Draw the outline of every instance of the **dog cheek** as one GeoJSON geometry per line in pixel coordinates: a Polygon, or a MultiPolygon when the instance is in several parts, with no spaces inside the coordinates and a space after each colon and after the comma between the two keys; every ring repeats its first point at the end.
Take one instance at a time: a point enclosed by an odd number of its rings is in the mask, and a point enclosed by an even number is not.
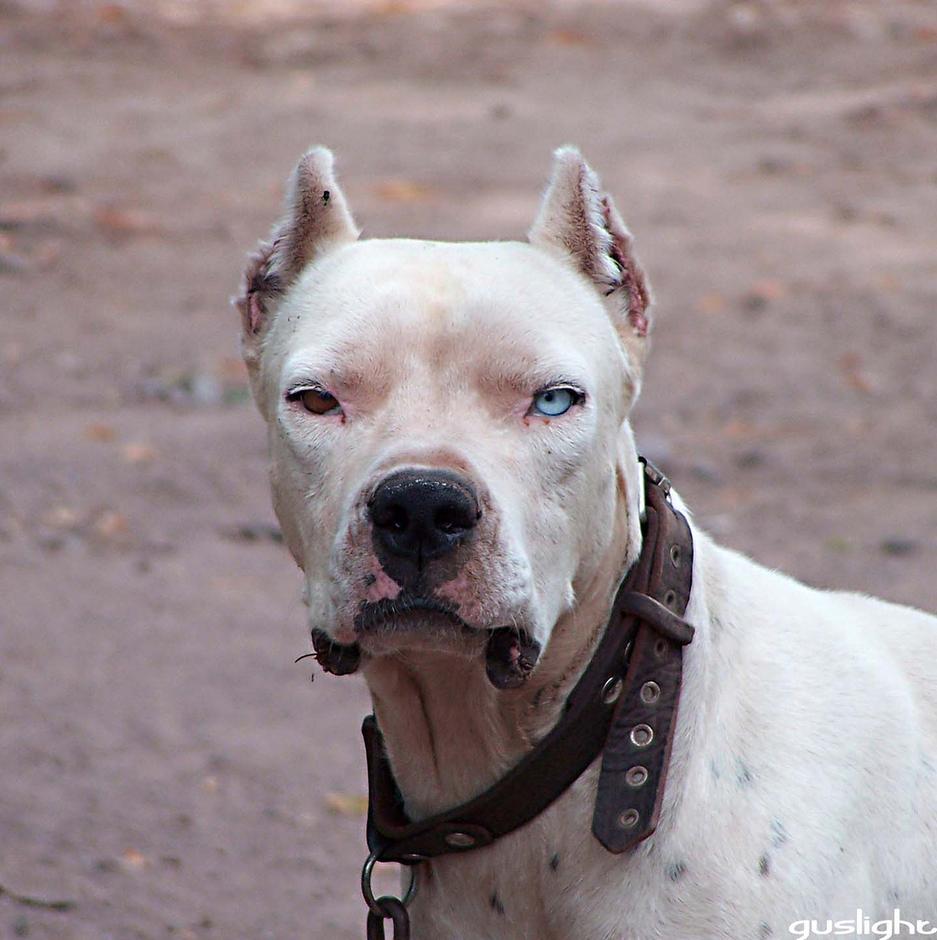
{"type": "Polygon", "coordinates": [[[307,570],[303,538],[297,522],[299,517],[289,497],[289,488],[283,485],[275,472],[271,471],[272,501],[274,513],[279,523],[284,541],[295,562],[303,571],[307,570]]]}

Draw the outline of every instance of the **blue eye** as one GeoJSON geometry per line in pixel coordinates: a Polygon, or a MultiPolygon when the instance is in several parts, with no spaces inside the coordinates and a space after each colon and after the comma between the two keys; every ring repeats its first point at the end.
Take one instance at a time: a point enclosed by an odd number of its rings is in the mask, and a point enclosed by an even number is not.
{"type": "Polygon", "coordinates": [[[531,411],[535,414],[548,417],[558,417],[569,411],[571,407],[583,400],[584,395],[571,387],[559,386],[542,390],[534,396],[531,411]]]}

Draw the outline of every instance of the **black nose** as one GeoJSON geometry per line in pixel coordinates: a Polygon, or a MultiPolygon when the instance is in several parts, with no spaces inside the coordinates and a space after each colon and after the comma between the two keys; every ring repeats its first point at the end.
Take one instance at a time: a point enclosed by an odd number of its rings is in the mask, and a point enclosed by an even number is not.
{"type": "Polygon", "coordinates": [[[474,489],[470,483],[455,473],[439,470],[401,470],[386,478],[376,489],[368,505],[377,546],[422,570],[425,563],[450,553],[471,534],[481,515],[474,489]]]}

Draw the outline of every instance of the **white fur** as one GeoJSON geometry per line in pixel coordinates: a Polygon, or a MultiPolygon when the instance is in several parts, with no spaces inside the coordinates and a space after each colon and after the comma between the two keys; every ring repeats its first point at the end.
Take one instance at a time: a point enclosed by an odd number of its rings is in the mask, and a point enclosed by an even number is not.
{"type": "MultiPolygon", "coordinates": [[[[629,335],[602,288],[614,273],[597,180],[577,154],[563,151],[529,245],[507,243],[454,245],[396,240],[363,242],[293,232],[311,260],[275,303],[259,357],[248,357],[255,394],[269,425],[275,505],[290,548],[305,571],[311,623],[344,643],[356,639],[353,616],[365,574],[375,571],[364,501],[376,482],[400,466],[445,466],[472,477],[483,495],[485,514],[477,551],[453,586],[478,636],[465,642],[416,627],[383,644],[362,636],[364,671],[408,811],[417,818],[466,800],[497,779],[550,728],[594,646],[619,577],[639,552],[639,493],[635,446],[627,419],[640,379],[644,331],[629,335]],[[499,692],[487,681],[480,652],[486,626],[522,624],[545,645],[544,655],[525,687],[499,692]],[[525,401],[551,376],[580,381],[588,394],[587,406],[549,423],[524,416],[525,401]],[[328,384],[345,406],[345,420],[310,415],[286,405],[284,391],[308,379],[328,384]]],[[[937,618],[857,595],[816,591],[717,546],[695,526],[694,584],[687,616],[698,632],[686,652],[684,685],[659,829],[630,855],[612,856],[590,834],[596,767],[530,825],[484,850],[423,865],[412,915],[416,940],[579,940],[785,937],[793,920],[851,917],[859,906],[871,917],[937,918],[937,618]]]]}

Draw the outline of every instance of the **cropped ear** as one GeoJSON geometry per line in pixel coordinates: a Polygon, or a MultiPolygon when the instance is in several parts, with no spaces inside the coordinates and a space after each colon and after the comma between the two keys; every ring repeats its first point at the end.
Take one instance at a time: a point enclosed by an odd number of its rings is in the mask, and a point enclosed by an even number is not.
{"type": "Polygon", "coordinates": [[[627,346],[632,347],[635,339],[643,339],[649,331],[652,298],[648,282],[633,250],[633,239],[609,195],[603,191],[598,177],[575,148],[565,147],[555,151],[552,176],[536,219],[527,236],[532,245],[560,254],[573,262],[580,272],[590,279],[605,298],[615,326],[627,346]]]}
{"type": "Polygon", "coordinates": [[[249,367],[257,362],[261,341],[269,325],[277,300],[295,281],[309,262],[332,248],[356,240],[359,234],[333,172],[333,154],[325,147],[316,147],[305,153],[295,168],[288,182],[284,215],[274,226],[269,240],[261,242],[249,257],[240,292],[234,301],[242,317],[242,349],[249,367]]]}

